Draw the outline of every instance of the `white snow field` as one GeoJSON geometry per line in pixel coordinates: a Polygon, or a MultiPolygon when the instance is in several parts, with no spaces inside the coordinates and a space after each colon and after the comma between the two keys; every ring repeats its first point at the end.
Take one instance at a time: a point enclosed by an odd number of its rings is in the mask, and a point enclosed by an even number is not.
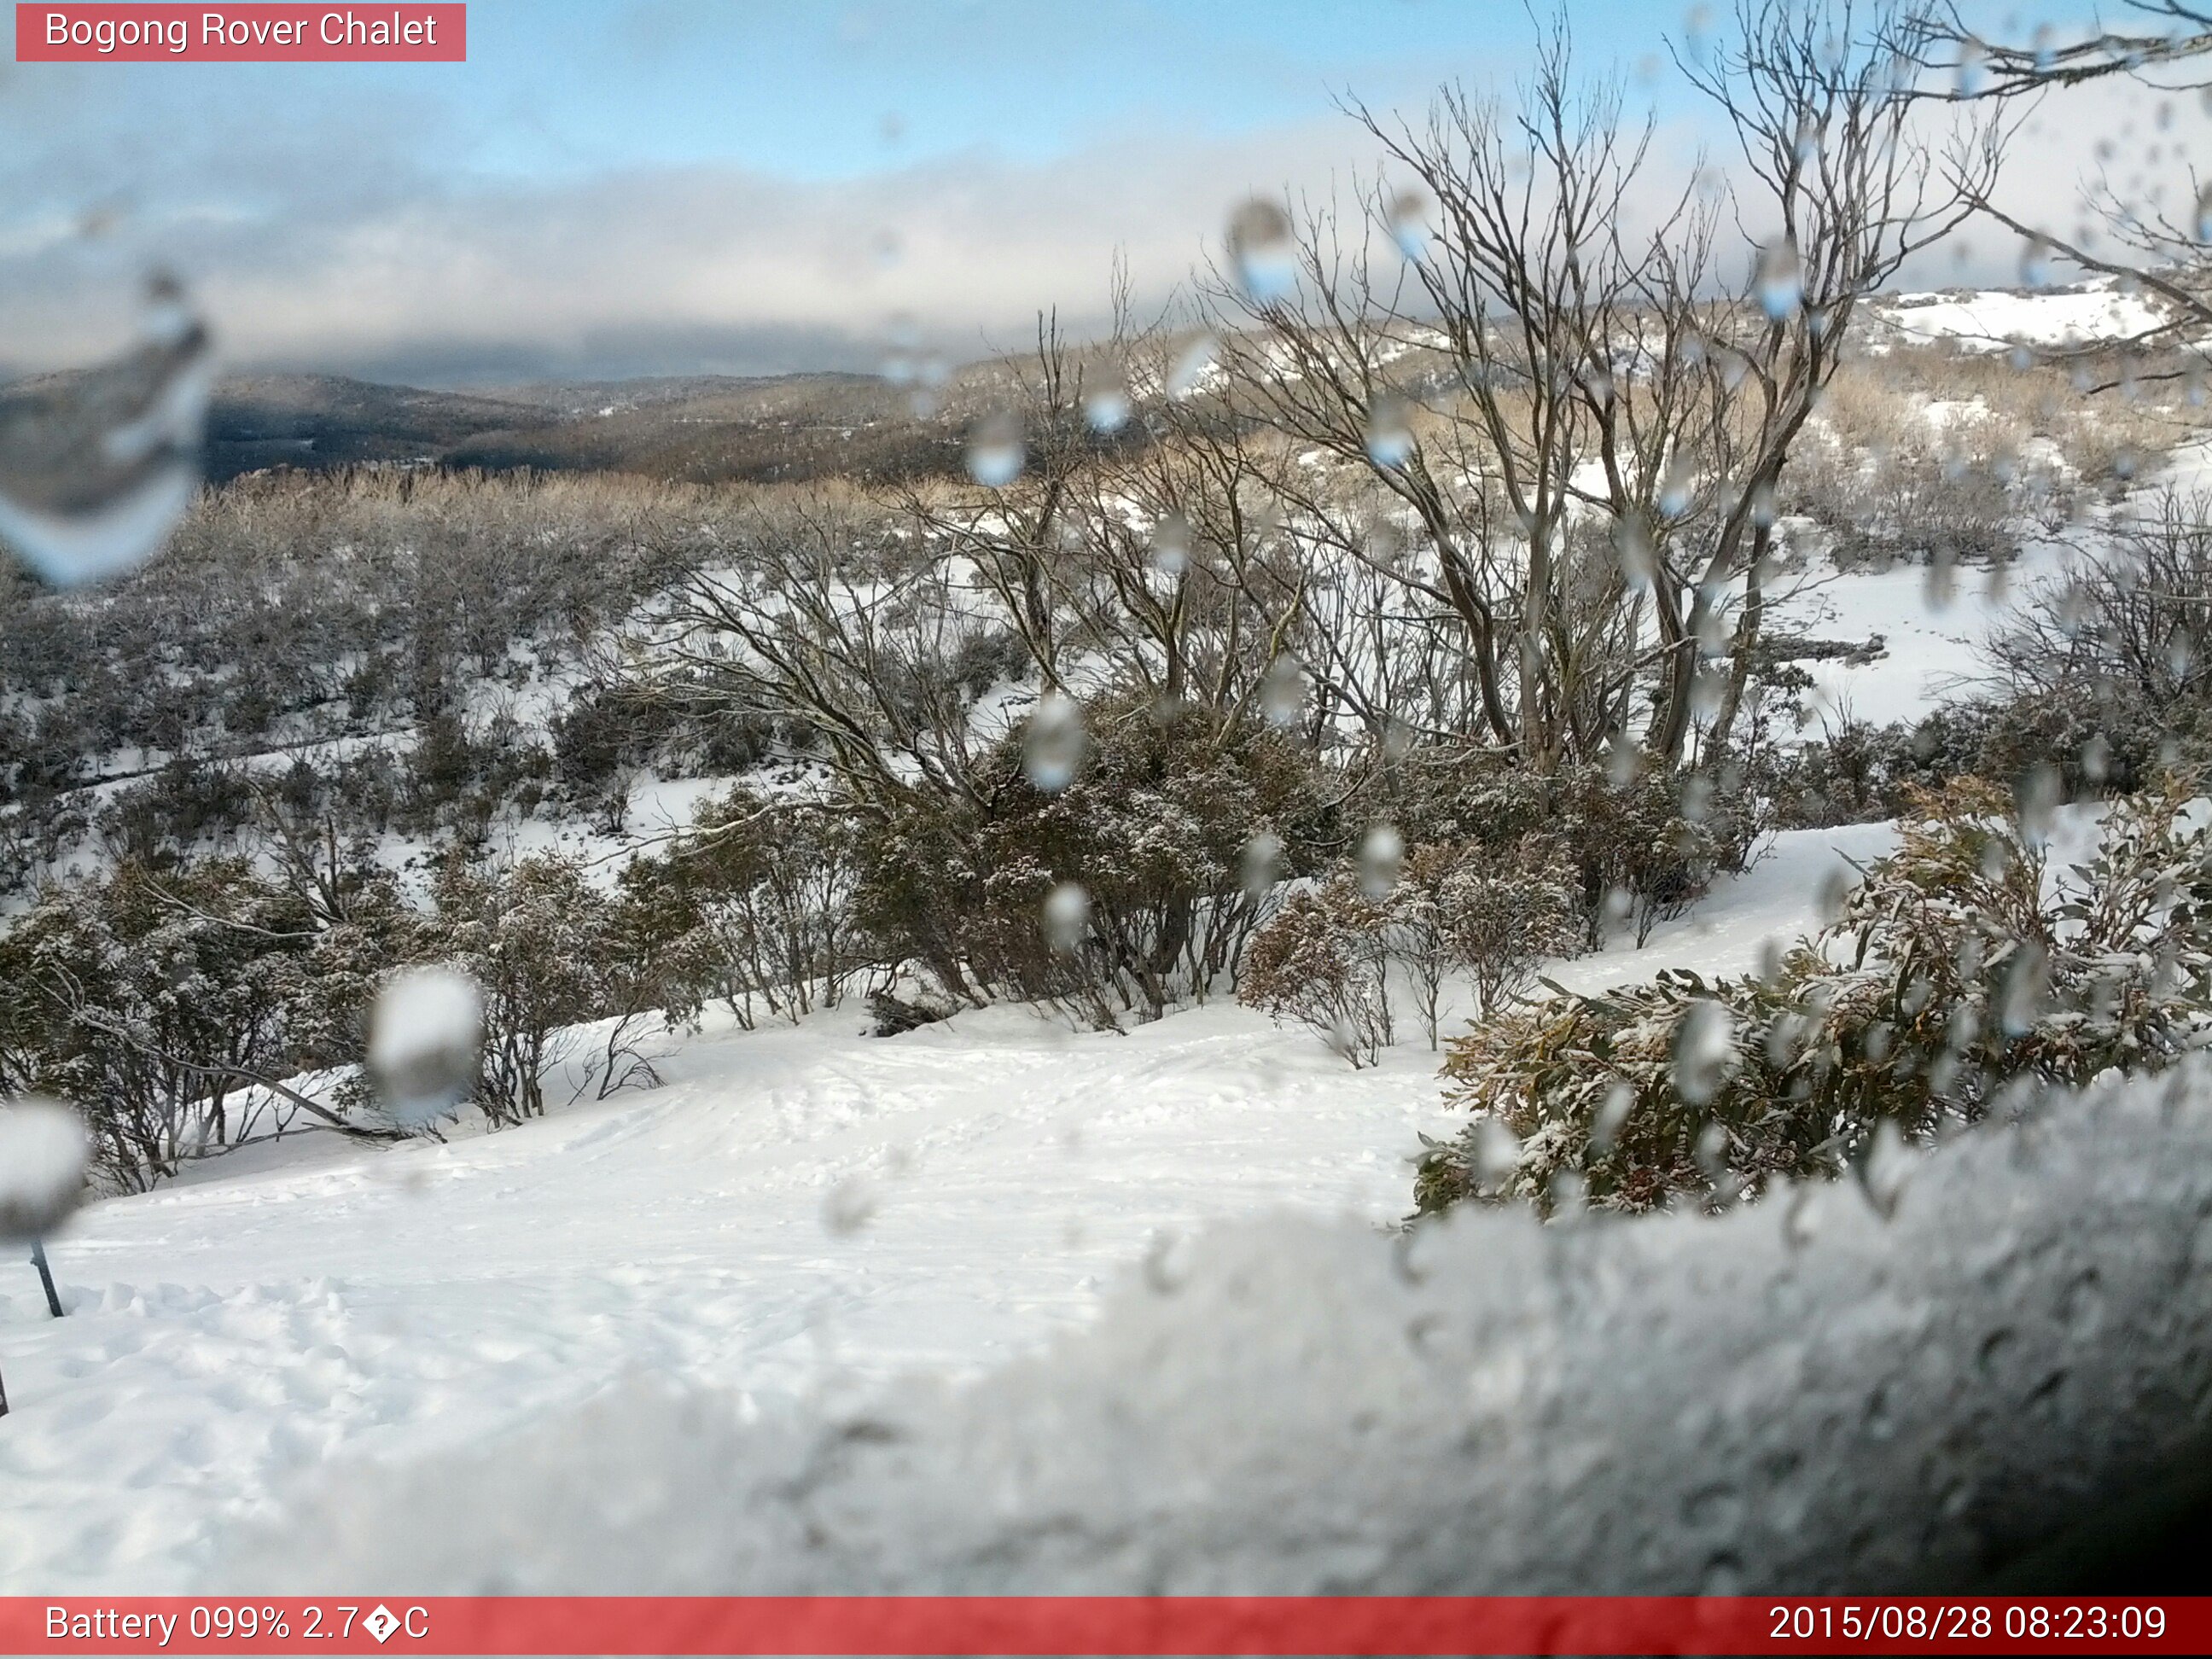
{"type": "Polygon", "coordinates": [[[1122,1279],[1099,1324],[961,1389],[917,1385],[868,1401],[749,1413],[727,1391],[632,1383],[453,1454],[336,1477],[240,1541],[224,1573],[258,1589],[373,1583],[395,1591],[871,1593],[1850,1593],[2045,1586],[2114,1541],[2116,1510],[2202,1487],[2212,1395],[2212,1074],[2200,1063],[2063,1098],[1856,1182],[1820,1183],[1729,1213],[1539,1224],[1528,1211],[1466,1209],[1405,1239],[1297,1217],[1232,1224],[1207,1237],[1188,1267],[1122,1279]]]}
{"type": "Polygon", "coordinates": [[[1908,342],[1952,341],[1966,351],[2000,351],[2014,344],[2059,347],[2130,337],[2148,332],[2168,320],[2161,306],[2139,292],[2126,291],[2112,278],[2099,277],[2054,289],[1967,289],[1899,295],[1875,304],[1874,316],[1908,342]]]}
{"type": "MultiPolygon", "coordinates": [[[[232,1575],[222,1539],[283,1492],[369,1462],[448,1456],[639,1376],[714,1391],[741,1406],[857,1398],[891,1374],[971,1375],[1095,1317],[1106,1284],[1146,1259],[1156,1276],[1180,1271],[1190,1233],[1211,1222],[1283,1211],[1352,1217],[1371,1231],[1407,1212],[1418,1130],[1449,1130],[1426,1047],[1402,1042],[1376,1070],[1354,1072],[1311,1034],[1218,1003],[1120,1035],[1076,1032],[1021,1008],[991,1009],[888,1040],[862,1037],[858,1008],[817,1016],[803,1027],[714,1031],[679,1046],[661,1089],[574,1107],[520,1130],[375,1152],[311,1136],[276,1168],[210,1167],[201,1179],[91,1206],[49,1249],[70,1312],[53,1322],[27,1265],[0,1265],[0,1366],[13,1411],[0,1425],[0,1588],[45,1591],[223,1586],[232,1575]]],[[[1624,948],[1559,965],[1567,983],[1592,988],[1680,962],[1716,972],[1745,969],[1768,934],[1801,932],[1836,847],[1861,860],[1881,854],[1891,832],[1879,824],[1785,838],[1773,854],[1636,951],[1624,948]]]]}

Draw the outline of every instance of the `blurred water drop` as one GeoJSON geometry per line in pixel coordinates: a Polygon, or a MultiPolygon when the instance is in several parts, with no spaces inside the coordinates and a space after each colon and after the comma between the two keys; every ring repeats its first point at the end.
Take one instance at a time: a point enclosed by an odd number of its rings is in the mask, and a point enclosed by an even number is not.
{"type": "Polygon", "coordinates": [[[1774,525],[1778,517],[1778,502],[1776,488],[1771,481],[1762,480],[1753,487],[1750,500],[1752,522],[1756,528],[1769,529],[1774,525]]]}
{"type": "Polygon", "coordinates": [[[1133,408],[1125,375],[1116,365],[1096,365],[1086,378],[1082,400],[1085,421],[1093,431],[1103,435],[1118,432],[1129,420],[1133,408]]]}
{"type": "Polygon", "coordinates": [[[1183,349],[1170,368],[1164,388],[1170,397],[1183,398],[1199,389],[1214,361],[1218,343],[1210,334],[1200,336],[1183,349]]]}
{"type": "Polygon", "coordinates": [[[2033,1030],[2043,1015],[2049,999],[2050,987],[2047,957],[2043,948],[2033,941],[2024,941],[2006,967],[1997,1013],[2000,1028],[2007,1037],[2019,1038],[2033,1030]]]}
{"type": "Polygon", "coordinates": [[[1800,307],[1803,298],[1802,260],[1794,241],[1785,238],[1762,246],[1757,255],[1753,275],[1753,294],[1761,309],[1769,319],[1777,321],[1786,319],[1800,307]]]}
{"type": "Polygon", "coordinates": [[[1968,36],[1960,43],[1955,65],[1955,84],[1957,95],[1963,98],[1975,96],[1983,85],[1987,50],[1978,38],[1968,36]]]}
{"type": "Polygon", "coordinates": [[[1151,566],[1159,574],[1172,579],[1187,572],[1191,561],[1192,542],[1190,525],[1180,512],[1170,512],[1155,523],[1151,538],[1151,566]]]}
{"type": "Polygon", "coordinates": [[[1613,530],[1614,546],[1625,581],[1633,593],[1649,590],[1656,573],[1656,560],[1650,535],[1640,514],[1632,511],[1616,520],[1613,530]]]}
{"type": "Polygon", "coordinates": [[[1924,603],[1931,610],[1941,611],[1948,608],[1956,594],[1955,561],[1948,546],[1940,545],[1931,550],[1925,575],[1923,594],[1924,603]]]}
{"type": "Polygon", "coordinates": [[[1551,1206],[1551,1218],[1555,1223],[1571,1223],[1583,1217],[1588,1211],[1588,1182],[1580,1171],[1571,1168],[1561,1168],[1554,1170],[1548,1179],[1547,1192],[1551,1206]]]}
{"type": "Polygon", "coordinates": [[[1019,422],[1010,411],[1000,410],[988,415],[971,430],[967,452],[968,470],[977,483],[992,489],[1005,488],[1020,476],[1025,463],[1025,447],[1019,422]]]}
{"type": "Polygon", "coordinates": [[[1248,841],[1242,851],[1240,875],[1242,887],[1248,897],[1257,902],[1266,898],[1280,879],[1286,850],[1281,838],[1272,831],[1261,830],[1248,841]]]}
{"type": "Polygon", "coordinates": [[[1505,1124],[1493,1116],[1482,1118],[1474,1127],[1474,1170],[1479,1191],[1487,1196],[1503,1196],[1518,1171],[1522,1153],[1522,1143],[1505,1124]]]}
{"type": "Polygon", "coordinates": [[[880,1209],[883,1192],[875,1182],[864,1176],[854,1175],[836,1182],[824,1199],[822,1213],[823,1226],[834,1236],[848,1237],[859,1233],[872,1221],[880,1209]]]}
{"type": "Polygon", "coordinates": [[[1251,299],[1263,305],[1282,299],[1294,287],[1297,275],[1295,246],[1291,222],[1281,206],[1256,197],[1240,205],[1230,217],[1226,245],[1239,283],[1251,299]]]}
{"type": "Polygon", "coordinates": [[[0,1243],[27,1243],[54,1231],[76,1206],[82,1195],[89,1143],[79,1115],[69,1106],[51,1099],[26,1096],[0,1104],[0,1243]]]}
{"type": "Polygon", "coordinates": [[[1398,881],[1405,851],[1403,838],[1394,826],[1386,823],[1372,826],[1361,842],[1356,859],[1362,890],[1373,901],[1387,897],[1398,881]]]}
{"type": "Polygon", "coordinates": [[[1735,1024],[1729,1011],[1715,1000],[1701,999],[1693,1001],[1677,1024],[1671,1045],[1670,1075],[1676,1091],[1689,1103],[1701,1105],[1711,1101],[1735,1067],[1735,1024]]]}
{"type": "Polygon", "coordinates": [[[482,995],[474,981],[447,967],[403,970],[386,979],[379,992],[371,1015],[365,1070],[389,1114],[398,1124],[416,1128],[459,1106],[472,1094],[477,1083],[482,1025],[482,995]]]}
{"type": "Polygon", "coordinates": [[[1387,222],[1392,240],[1407,260],[1418,263],[1425,257],[1433,232],[1434,202],[1419,187],[1409,187],[1396,193],[1388,210],[1387,222]]]}
{"type": "Polygon", "coordinates": [[[1369,410],[1364,441],[1367,454],[1377,466],[1394,470],[1405,465],[1413,453],[1414,441],[1407,408],[1402,399],[1385,394],[1374,398],[1369,410]]]}
{"type": "Polygon", "coordinates": [[[159,550],[198,489],[206,410],[215,370],[210,337],[175,279],[159,275],[149,283],[136,347],[110,362],[9,398],[0,419],[0,537],[27,566],[55,586],[70,586],[110,578],[138,566],[159,550]]]}
{"type": "Polygon", "coordinates": [[[1048,794],[1065,789],[1073,779],[1084,757],[1087,740],[1080,708],[1071,699],[1057,692],[1046,694],[1035,706],[1024,730],[1023,747],[1024,773],[1034,787],[1048,794]]]}
{"type": "Polygon", "coordinates": [[[1609,1086],[1592,1117],[1589,1138],[1591,1152],[1601,1158],[1610,1152],[1634,1107],[1636,1097],[1634,1087],[1625,1079],[1615,1079],[1609,1086]]]}
{"type": "Polygon", "coordinates": [[[1695,458],[1686,449],[1678,447],[1670,459],[1662,481],[1657,503],[1662,514],[1668,518],[1678,518],[1687,511],[1693,497],[1696,476],[1695,458]]]}
{"type": "Polygon", "coordinates": [[[2197,198],[2194,225],[2197,240],[2202,242],[2212,242],[2212,183],[2208,183],[2197,198]]]}
{"type": "MultiPolygon", "coordinates": [[[[2015,808],[2022,842],[2033,849],[2046,844],[2063,793],[2063,781],[2057,767],[2048,760],[2035,763],[2019,777],[2015,786],[2015,808]]],[[[2002,846],[1992,841],[1991,846],[2002,846]]]]}
{"type": "Polygon", "coordinates": [[[1261,712],[1270,725],[1282,729],[1297,725],[1304,710],[1309,684],[1302,665],[1292,656],[1285,654],[1274,659],[1263,676],[1258,690],[1261,712]]]}
{"type": "Polygon", "coordinates": [[[1060,954],[1073,954],[1080,945],[1088,927],[1092,903],[1085,889],[1076,881],[1065,881],[1054,886],[1047,896],[1042,910],[1042,930],[1049,947],[1060,954]]]}
{"type": "Polygon", "coordinates": [[[1855,1171],[1863,1194],[1877,1215],[1885,1221],[1893,1218],[1913,1169],[1913,1161],[1896,1121],[1885,1117],[1878,1125],[1855,1164],[1855,1171]]]}
{"type": "Polygon", "coordinates": [[[1615,883],[1608,886],[1601,902],[1601,915],[1604,927],[1608,930],[1620,927],[1628,921],[1636,910],[1636,896],[1632,890],[1623,884],[1615,883]]]}
{"type": "Polygon", "coordinates": [[[1692,1158],[1710,1183],[1718,1186],[1729,1174],[1729,1158],[1731,1148],[1730,1137],[1725,1126],[1716,1121],[1708,1122],[1699,1133],[1692,1147],[1692,1158]]]}
{"type": "Polygon", "coordinates": [[[2081,746],[2079,755],[2079,763],[2084,779],[2093,785],[2104,783],[2111,774],[2112,756],[2112,747],[2102,732],[2092,735],[2081,746]]]}
{"type": "Polygon", "coordinates": [[[2020,276],[2023,286],[2042,288],[2050,282],[2051,274],[2051,247],[2047,240],[2040,235],[2033,235],[2023,243],[2020,260],[2020,276]]]}

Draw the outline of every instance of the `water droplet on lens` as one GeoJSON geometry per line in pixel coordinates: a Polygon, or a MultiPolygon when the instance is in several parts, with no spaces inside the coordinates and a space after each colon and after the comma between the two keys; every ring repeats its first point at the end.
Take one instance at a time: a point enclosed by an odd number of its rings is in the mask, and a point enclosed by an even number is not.
{"type": "Polygon", "coordinates": [[[1261,711],[1270,725],[1281,728],[1287,728],[1297,723],[1304,707],[1308,687],[1305,672],[1294,657],[1285,655],[1274,659],[1263,677],[1258,690],[1261,711]]]}
{"type": "Polygon", "coordinates": [[[2039,235],[2029,237],[2023,245],[2020,262],[2020,276],[2022,285],[2039,288],[2049,283],[2051,273],[2051,247],[2047,240],[2039,235]]]}
{"type": "Polygon", "coordinates": [[[28,1096],[0,1104],[0,1243],[25,1243],[52,1231],[77,1206],[82,1196],[89,1143],[77,1112],[59,1102],[28,1096]]]}
{"type": "Polygon", "coordinates": [[[2042,1015],[2050,996],[2047,958],[2044,948],[2033,941],[2024,941],[2006,967],[1998,1011],[2000,1027],[2008,1037],[2019,1038],[2033,1031],[2042,1015]]]}
{"type": "Polygon", "coordinates": [[[1799,309],[1803,299],[1802,262],[1796,244],[1786,238],[1763,246],[1758,252],[1753,276],[1753,294],[1763,312],[1771,319],[1781,322],[1799,309]]]}
{"type": "Polygon", "coordinates": [[[1255,902],[1265,898],[1280,879],[1285,849],[1282,839],[1272,831],[1262,830],[1252,836],[1243,849],[1241,862],[1241,884],[1246,895],[1255,902]]]}
{"type": "Polygon", "coordinates": [[[1414,443],[1407,408],[1401,399],[1387,395],[1377,397],[1370,407],[1365,439],[1365,449],[1370,459],[1378,466],[1392,470],[1404,465],[1413,454],[1414,443]]]}
{"type": "Polygon", "coordinates": [[[1054,951],[1070,955],[1080,946],[1088,927],[1091,906],[1088,893],[1080,884],[1069,880],[1055,885],[1048,895],[1043,907],[1042,927],[1046,940],[1054,951]]]}
{"type": "Polygon", "coordinates": [[[1388,225],[1392,240],[1406,260],[1418,262],[1425,257],[1431,236],[1434,204],[1430,197],[1419,187],[1410,187],[1399,192],[1392,200],[1388,212],[1388,225]]]}
{"type": "Polygon", "coordinates": [[[1253,198],[1235,210],[1228,224],[1227,247],[1239,282],[1251,299],[1263,305],[1281,299],[1290,292],[1296,282],[1296,252],[1291,222],[1282,208],[1265,199],[1253,198]]]}
{"type": "Polygon", "coordinates": [[[1217,344],[1212,335],[1201,335],[1183,349],[1171,366],[1164,383],[1164,389],[1170,396],[1180,398],[1189,395],[1200,388],[1214,361],[1217,344]]]}
{"type": "Polygon", "coordinates": [[[1671,1078],[1677,1093],[1692,1104],[1703,1104],[1711,1100],[1735,1066],[1735,1023],[1729,1011],[1718,1002],[1702,998],[1693,1002],[1677,1024],[1671,1047],[1671,1078]]]}
{"type": "Polygon", "coordinates": [[[1886,1117],[1878,1125],[1854,1166],[1861,1189],[1877,1215],[1886,1221],[1893,1218],[1913,1169],[1913,1161],[1896,1121],[1886,1117]]]}
{"type": "Polygon", "coordinates": [[[1086,735],[1079,707],[1072,700],[1058,693],[1048,693],[1037,702],[1024,728],[1023,750],[1024,772],[1034,787],[1052,794],[1066,788],[1076,775],[1085,751],[1086,735]]]}
{"type": "Polygon", "coordinates": [[[1370,898],[1378,901],[1387,896],[1397,883],[1405,850],[1402,837],[1393,825],[1379,823],[1369,830],[1359,846],[1357,861],[1362,890],[1370,898]]]}
{"type": "Polygon", "coordinates": [[[38,575],[55,586],[68,586],[112,578],[141,564],[161,547],[199,487],[199,459],[214,366],[209,336],[173,278],[157,276],[149,284],[137,347],[110,362],[80,374],[53,378],[39,390],[0,393],[0,538],[38,575]]]}
{"type": "Polygon", "coordinates": [[[1474,1170],[1479,1190],[1487,1196],[1502,1195],[1517,1173],[1522,1152],[1522,1143],[1505,1124],[1495,1117],[1485,1117],[1474,1127],[1474,1170]]]}
{"type": "Polygon", "coordinates": [[[1171,512],[1156,523],[1152,534],[1151,562],[1155,572],[1171,579],[1187,572],[1191,560],[1192,538],[1189,524],[1182,514],[1171,512]]]}
{"type": "Polygon", "coordinates": [[[1686,449],[1677,449],[1670,459],[1662,478],[1657,504],[1662,514],[1669,518],[1679,517],[1687,511],[1693,497],[1696,473],[1695,458],[1686,449]]]}
{"type": "MultiPolygon", "coordinates": [[[[2015,784],[2015,811],[2023,842],[2033,849],[2047,842],[2063,792],[2063,779],[2057,766],[2045,761],[2031,767],[2015,784]]],[[[1991,842],[1992,849],[2002,851],[2002,842],[1991,842]]]]}
{"type": "Polygon", "coordinates": [[[1004,488],[1019,477],[1025,463],[1025,451],[1020,423],[1010,411],[994,411],[979,422],[970,434],[967,453],[968,469],[976,482],[990,489],[1004,488]]]}
{"type": "Polygon", "coordinates": [[[1978,39],[1970,36],[1960,43],[1955,66],[1955,82],[1957,94],[1960,97],[1972,97],[1982,87],[1986,50],[1978,39]]]}
{"type": "Polygon", "coordinates": [[[1631,512],[1614,521],[1613,540],[1622,574],[1632,591],[1640,592],[1650,589],[1656,572],[1656,562],[1650,536],[1640,514],[1631,512]]]}
{"type": "Polygon", "coordinates": [[[1086,380],[1083,397],[1085,419],[1092,430],[1103,435],[1119,431],[1130,419],[1132,405],[1125,376],[1117,366],[1094,366],[1086,380]]]}
{"type": "Polygon", "coordinates": [[[465,975],[442,967],[399,971],[383,982],[372,1011],[365,1070],[390,1115],[401,1125],[416,1128],[457,1107],[474,1092],[477,1080],[482,1026],[482,995],[477,985],[465,975]]]}
{"type": "Polygon", "coordinates": [[[852,1176],[838,1182],[826,1196],[821,1214],[824,1229],[835,1236],[848,1237],[859,1233],[872,1221],[880,1208],[882,1194],[877,1183],[863,1176],[852,1176]]]}
{"type": "Polygon", "coordinates": [[[1623,1079],[1613,1081],[1593,1115],[1589,1140],[1592,1154],[1601,1157],[1610,1152],[1636,1102],[1634,1087],[1623,1079]]]}

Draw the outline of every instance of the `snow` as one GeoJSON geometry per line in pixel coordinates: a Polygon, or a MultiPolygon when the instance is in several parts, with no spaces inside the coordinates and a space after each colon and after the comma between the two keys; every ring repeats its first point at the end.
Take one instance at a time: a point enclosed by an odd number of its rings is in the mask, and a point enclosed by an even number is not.
{"type": "MultiPolygon", "coordinates": [[[[1309,1033],[1218,1002],[1121,1034],[1080,1032],[1024,1008],[991,1008],[883,1041],[861,1036],[855,1007],[754,1032],[715,1028],[674,1049],[665,1088],[572,1107],[525,1128],[371,1152],[314,1135],[254,1167],[224,1160],[190,1182],[92,1206],[49,1249],[70,1316],[53,1322],[28,1268],[0,1272],[0,1366],[14,1411],[0,1433],[0,1587],[143,1591],[231,1582],[223,1539],[323,1468],[435,1460],[599,1394],[635,1372],[722,1397],[746,1412],[858,1395],[900,1374],[971,1377],[1098,1317],[1102,1288],[1140,1260],[1170,1264],[1205,1226],[1268,1213],[1345,1218],[1370,1234],[1407,1212],[1418,1131],[1449,1131],[1427,1049],[1404,1042],[1356,1073],[1309,1033]]],[[[1798,933],[1832,860],[1879,855],[1891,832],[1881,825],[1783,837],[1771,855],[1636,951],[1628,945],[1557,966],[1577,988],[1643,975],[1669,962],[1740,972],[1767,935],[1798,933]]]]}
{"type": "Polygon", "coordinates": [[[1899,296],[1876,305],[1875,315],[1898,334],[1912,342],[1952,340],[1966,351],[2002,351],[2018,343],[2033,346],[2060,346],[2134,337],[2159,326],[2166,319],[2142,294],[2121,292],[2106,278],[2070,288],[2047,291],[1973,290],[1899,296]]]}
{"type": "Polygon", "coordinates": [[[1885,653],[1864,664],[1835,658],[1806,661],[1815,687],[1811,736],[1846,714],[1877,726],[1918,718],[1940,702],[1967,695],[1970,681],[1984,668],[1978,649],[2016,598],[2043,576],[2060,568],[2064,550],[2047,545],[2032,546],[2004,567],[1958,566],[1948,570],[1948,594],[1934,586],[1935,573],[1925,564],[1897,564],[1886,570],[1859,569],[1824,574],[1779,611],[1784,620],[1822,638],[1862,642],[1881,634],[1885,653]]]}
{"type": "Polygon", "coordinates": [[[2039,1552],[2096,1543],[2100,1522],[2200,1458],[2212,1332],[2212,1077],[2201,1066],[2055,1100],[1852,1183],[1824,1184],[1709,1220],[1694,1213],[1542,1226],[1526,1211],[1465,1211],[1401,1241],[1348,1222],[1284,1217],[1224,1226],[1188,1255],[1122,1273],[1097,1324],[963,1389],[932,1384],[767,1409],[729,1390],[639,1376],[449,1455],[343,1471],[241,1532],[221,1582],[257,1590],[364,1583],[438,1592],[1060,1593],[1876,1593],[1990,1586],[2039,1552]]]}

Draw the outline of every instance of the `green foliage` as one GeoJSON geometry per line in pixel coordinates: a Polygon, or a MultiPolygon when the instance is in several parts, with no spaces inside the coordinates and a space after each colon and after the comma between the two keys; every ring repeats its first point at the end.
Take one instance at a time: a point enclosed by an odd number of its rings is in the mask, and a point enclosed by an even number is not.
{"type": "Polygon", "coordinates": [[[1416,1181],[1418,1207],[1433,1211],[1472,1196],[1554,1201],[1558,1178],[1571,1172],[1589,1202],[1628,1211],[1651,1208],[1678,1194],[1729,1198],[1772,1178],[1832,1175],[1887,1121],[1910,1140],[1983,1115],[2010,1084],[2081,1085],[2106,1069],[2157,1070],[2203,1041],[2212,1015],[2212,839],[2181,819],[2185,788],[2171,781],[2114,804],[2088,863],[2056,873],[2000,790],[1972,781],[1918,799],[1894,854],[1872,866],[1830,924],[1756,978],[1708,983],[1681,971],[1590,998],[1561,993],[1479,1023],[1448,1048],[1448,1098],[1477,1115],[1470,1128],[1449,1144],[1433,1144],[1416,1181]]]}

